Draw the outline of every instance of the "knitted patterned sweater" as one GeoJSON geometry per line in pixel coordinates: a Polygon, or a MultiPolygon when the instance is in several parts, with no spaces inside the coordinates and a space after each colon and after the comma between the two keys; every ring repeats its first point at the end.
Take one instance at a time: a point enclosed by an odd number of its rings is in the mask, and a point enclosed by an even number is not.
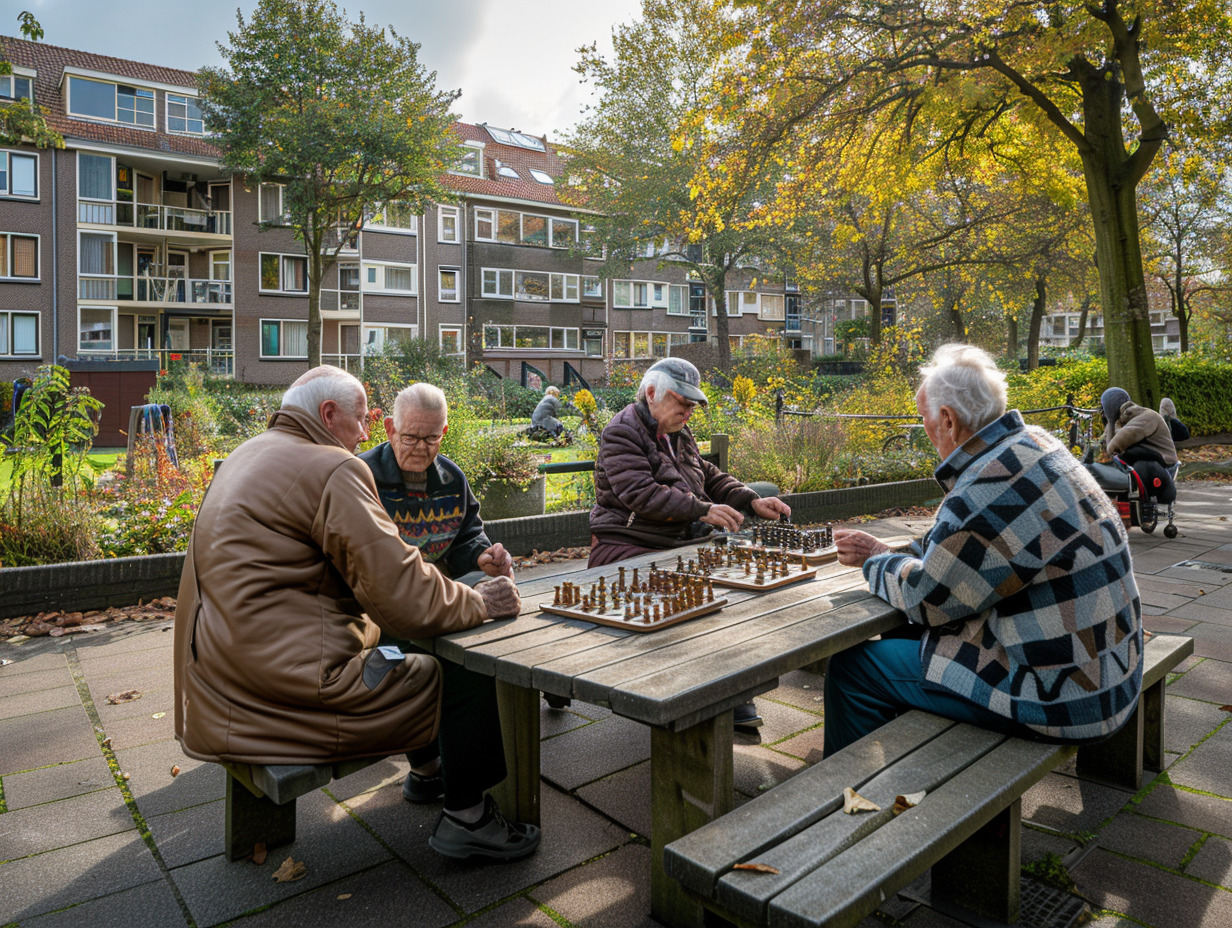
{"type": "Polygon", "coordinates": [[[879,554],[863,564],[871,591],[926,627],[921,646],[923,686],[957,695],[1022,724],[1050,740],[1073,742],[1099,739],[1115,732],[1136,706],[1141,684],[1142,640],[1140,603],[1123,523],[1091,477],[1057,440],[1041,429],[1026,426],[1016,409],[985,427],[940,464],[935,475],[947,493],[937,513],[935,525],[922,540],[920,557],[898,553],[879,554]]]}

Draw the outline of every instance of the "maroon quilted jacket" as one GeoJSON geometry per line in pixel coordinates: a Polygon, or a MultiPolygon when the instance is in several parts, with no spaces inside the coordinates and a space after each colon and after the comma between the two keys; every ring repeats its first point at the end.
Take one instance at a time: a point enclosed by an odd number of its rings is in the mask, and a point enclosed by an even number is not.
{"type": "Polygon", "coordinates": [[[644,400],[627,406],[611,420],[602,433],[594,474],[596,501],[590,515],[590,530],[598,537],[631,542],[650,547],[670,547],[698,536],[704,532],[697,522],[715,502],[745,511],[758,494],[701,457],[695,440],[687,427],[670,437],[674,455],[656,438],[657,424],[644,400]]]}

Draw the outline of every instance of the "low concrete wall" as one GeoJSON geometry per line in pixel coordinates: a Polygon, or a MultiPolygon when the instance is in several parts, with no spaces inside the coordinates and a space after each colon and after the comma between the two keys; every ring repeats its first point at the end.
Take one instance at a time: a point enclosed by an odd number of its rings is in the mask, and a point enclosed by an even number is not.
{"type": "MultiPolygon", "coordinates": [[[[57,610],[81,611],[135,603],[177,593],[184,554],[168,554],[0,570],[0,619],[57,610]]],[[[919,505],[940,498],[941,489],[933,479],[925,479],[784,496],[793,511],[793,521],[801,524],[834,521],[893,508],[919,505]]],[[[536,551],[589,545],[588,511],[578,511],[485,522],[488,535],[495,542],[501,542],[516,557],[536,551]]]]}

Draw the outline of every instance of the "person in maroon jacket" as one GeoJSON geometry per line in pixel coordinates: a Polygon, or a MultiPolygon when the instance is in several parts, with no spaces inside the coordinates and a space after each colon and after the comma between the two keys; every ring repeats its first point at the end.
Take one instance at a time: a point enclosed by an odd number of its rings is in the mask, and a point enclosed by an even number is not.
{"type": "MultiPolygon", "coordinates": [[[[688,424],[695,407],[707,404],[696,366],[679,357],[657,361],[644,375],[634,401],[611,420],[602,433],[594,474],[596,502],[590,514],[591,544],[588,567],[603,566],[653,550],[666,549],[696,540],[715,530],[736,531],[750,512],[768,520],[791,516],[790,506],[775,497],[761,498],[757,492],[702,458],[688,424]]],[[[761,724],[752,702],[735,710],[737,728],[751,728],[761,724]]]]}

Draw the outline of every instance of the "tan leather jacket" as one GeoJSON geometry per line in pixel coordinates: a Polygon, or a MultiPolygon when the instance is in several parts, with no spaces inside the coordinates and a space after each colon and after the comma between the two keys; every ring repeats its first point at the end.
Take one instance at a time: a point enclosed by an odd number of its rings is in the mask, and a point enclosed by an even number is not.
{"type": "Polygon", "coordinates": [[[377,497],[370,469],[326,431],[318,416],[292,407],[275,413],[266,432],[242,444],[220,468],[198,513],[180,585],[175,630],[175,730],[186,754],[200,759],[279,764],[310,763],[404,752],[434,739],[439,719],[440,669],[432,657],[415,654],[391,663],[374,650],[382,629],[401,638],[425,638],[478,625],[487,617],[481,595],[444,577],[423,561],[417,549],[404,544],[377,497]]]}

